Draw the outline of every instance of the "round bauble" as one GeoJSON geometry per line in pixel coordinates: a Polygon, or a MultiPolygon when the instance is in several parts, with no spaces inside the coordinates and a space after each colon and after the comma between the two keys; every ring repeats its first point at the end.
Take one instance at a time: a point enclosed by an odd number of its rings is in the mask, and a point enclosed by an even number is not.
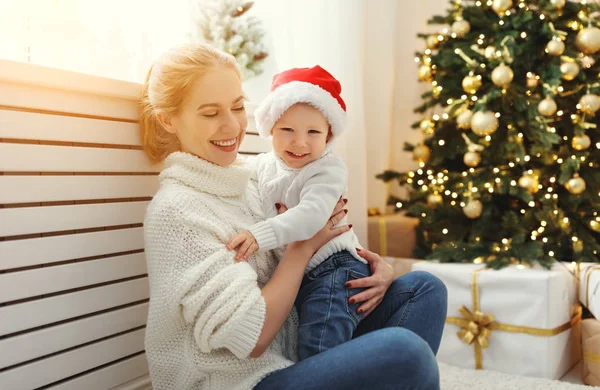
{"type": "Polygon", "coordinates": [[[576,195],[580,194],[584,192],[586,188],[586,184],[585,180],[577,175],[575,175],[575,176],[567,181],[564,186],[570,193],[576,195]]]}
{"type": "Polygon", "coordinates": [[[491,78],[493,82],[496,86],[503,87],[507,87],[512,81],[514,77],[514,74],[511,68],[502,63],[492,71],[491,78]]]}
{"type": "Polygon", "coordinates": [[[574,150],[580,151],[588,149],[591,145],[591,140],[589,136],[585,134],[580,134],[582,135],[577,135],[573,137],[571,144],[574,150]]]}
{"type": "Polygon", "coordinates": [[[594,27],[588,27],[583,29],[577,34],[576,41],[576,45],[579,50],[585,54],[593,54],[600,50],[600,28],[594,27]]]}
{"type": "Polygon", "coordinates": [[[547,97],[540,101],[538,105],[538,111],[541,115],[546,116],[552,116],[556,113],[557,109],[557,105],[556,103],[551,97],[547,96],[547,97]]]}
{"type": "Polygon", "coordinates": [[[459,19],[454,22],[451,27],[452,32],[459,38],[462,38],[471,31],[471,26],[469,22],[463,19],[459,19]]]}
{"type": "Polygon", "coordinates": [[[600,96],[593,94],[587,94],[582,96],[579,102],[581,108],[580,109],[582,112],[588,115],[595,115],[600,108],[600,96]]]}
{"type": "Polygon", "coordinates": [[[421,144],[416,146],[413,150],[413,159],[418,162],[424,163],[428,160],[431,153],[430,148],[425,145],[421,144]]]}
{"type": "Polygon", "coordinates": [[[466,152],[464,156],[463,160],[466,166],[471,167],[477,167],[481,161],[481,155],[477,152],[466,152]]]}
{"type": "Polygon", "coordinates": [[[469,110],[463,110],[457,117],[457,124],[458,128],[465,130],[470,129],[471,125],[471,121],[473,116],[473,112],[469,110]]]}
{"type": "Polygon", "coordinates": [[[570,81],[575,79],[579,73],[580,69],[578,64],[575,62],[563,62],[560,66],[560,70],[562,74],[563,79],[570,81]]]}
{"type": "Polygon", "coordinates": [[[493,134],[498,128],[499,122],[494,113],[490,111],[477,111],[473,116],[471,122],[471,128],[474,133],[479,136],[485,136],[493,134]]]}
{"type": "Polygon", "coordinates": [[[482,213],[483,209],[483,204],[478,200],[469,200],[467,204],[462,208],[464,214],[470,219],[475,219],[480,217],[482,213]]]}
{"type": "Polygon", "coordinates": [[[564,53],[565,49],[565,45],[563,41],[555,39],[552,39],[547,43],[545,51],[549,54],[555,56],[560,56],[564,53]]]}

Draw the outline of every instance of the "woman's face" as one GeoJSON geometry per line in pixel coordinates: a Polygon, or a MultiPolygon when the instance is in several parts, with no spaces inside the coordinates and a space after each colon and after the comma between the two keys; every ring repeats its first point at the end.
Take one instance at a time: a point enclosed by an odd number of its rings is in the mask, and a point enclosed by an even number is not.
{"type": "Polygon", "coordinates": [[[242,87],[238,74],[232,69],[222,67],[213,69],[192,83],[177,115],[167,118],[161,118],[164,126],[168,131],[177,135],[183,151],[194,155],[220,166],[228,166],[235,161],[239,147],[244,137],[247,125],[242,87]]]}

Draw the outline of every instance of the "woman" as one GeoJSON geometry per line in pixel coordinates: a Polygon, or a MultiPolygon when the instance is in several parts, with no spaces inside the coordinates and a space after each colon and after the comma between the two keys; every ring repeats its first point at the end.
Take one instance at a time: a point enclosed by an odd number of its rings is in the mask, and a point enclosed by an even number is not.
{"type": "MultiPolygon", "coordinates": [[[[293,305],[305,268],[313,254],[332,238],[350,229],[352,225],[331,229],[327,225],[310,240],[289,244],[280,260],[271,253],[256,253],[245,262],[234,262],[235,251],[228,251],[225,245],[235,233],[263,219],[255,175],[247,161],[236,154],[247,125],[240,74],[233,57],[208,46],[191,44],[176,48],[162,55],[151,68],[145,83],[141,117],[141,127],[144,149],[153,162],[164,162],[159,189],[147,211],[144,227],[151,297],[146,334],[146,351],[154,389],[341,389],[364,388],[439,389],[439,379],[434,355],[439,345],[446,312],[446,291],[442,283],[430,274],[415,272],[394,281],[392,269],[376,254],[364,250],[360,253],[373,267],[372,277],[349,281],[349,298],[368,316],[357,330],[353,340],[294,365],[297,318],[293,305]]],[[[343,218],[345,202],[339,201],[331,217],[334,226],[343,218]]]]}

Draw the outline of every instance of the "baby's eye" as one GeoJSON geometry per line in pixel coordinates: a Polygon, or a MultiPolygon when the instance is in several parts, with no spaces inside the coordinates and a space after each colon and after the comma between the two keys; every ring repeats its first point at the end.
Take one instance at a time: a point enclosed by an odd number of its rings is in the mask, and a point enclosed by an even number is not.
{"type": "Polygon", "coordinates": [[[242,106],[235,108],[232,109],[235,111],[243,111],[245,110],[245,106],[243,104],[242,106]]]}
{"type": "Polygon", "coordinates": [[[287,131],[293,131],[293,129],[288,127],[283,127],[279,129],[282,129],[280,130],[287,131]]]}
{"type": "Polygon", "coordinates": [[[314,134],[320,134],[321,132],[317,130],[309,130],[309,133],[314,134]]]}

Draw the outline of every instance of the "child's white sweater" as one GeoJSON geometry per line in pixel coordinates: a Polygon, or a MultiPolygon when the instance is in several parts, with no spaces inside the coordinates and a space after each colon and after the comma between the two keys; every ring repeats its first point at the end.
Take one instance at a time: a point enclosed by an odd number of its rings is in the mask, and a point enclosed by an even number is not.
{"type": "MultiPolygon", "coordinates": [[[[331,145],[328,146],[322,157],[300,169],[289,168],[274,152],[259,154],[255,159],[259,189],[265,215],[268,219],[253,225],[248,230],[255,236],[261,252],[284,246],[295,241],[301,241],[311,238],[326,224],[337,202],[346,190],[348,172],[343,160],[333,152],[331,145]],[[286,204],[289,210],[278,216],[275,203],[286,204]]],[[[356,235],[351,230],[333,239],[315,254],[308,265],[306,272],[312,270],[333,254],[347,249],[357,260],[367,263],[357,253],[356,248],[361,248],[356,235]]],[[[347,224],[345,217],[339,224],[347,224]]]]}
{"type": "Polygon", "coordinates": [[[220,167],[188,154],[178,152],[170,155],[160,176],[160,188],[148,208],[144,225],[145,244],[150,288],[150,303],[146,333],[146,353],[154,389],[251,389],[265,376],[271,372],[291,365],[296,355],[297,316],[294,309],[267,351],[259,358],[248,358],[256,344],[265,320],[265,303],[260,290],[270,278],[277,265],[277,259],[269,252],[257,252],[246,262],[233,262],[235,251],[227,251],[224,246],[236,233],[259,221],[264,220],[254,171],[241,157],[231,167],[220,167]]]}

